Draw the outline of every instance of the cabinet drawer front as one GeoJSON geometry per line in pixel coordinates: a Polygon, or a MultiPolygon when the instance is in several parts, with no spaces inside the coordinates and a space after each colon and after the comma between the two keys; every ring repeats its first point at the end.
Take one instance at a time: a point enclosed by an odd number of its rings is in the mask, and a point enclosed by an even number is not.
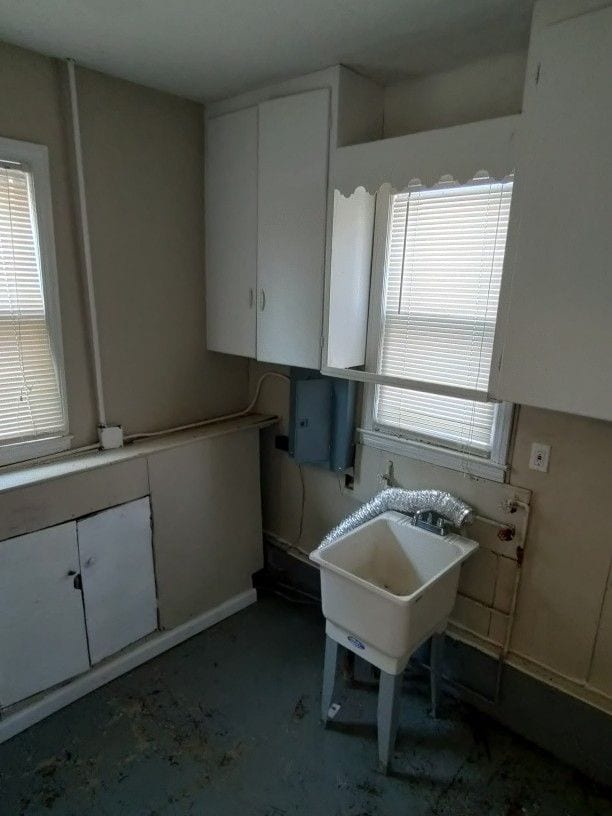
{"type": "Polygon", "coordinates": [[[314,368],[320,368],[323,299],[329,136],[330,89],[321,89],[262,103],[259,108],[258,245],[258,287],[257,358],[264,361],[314,368]]]}

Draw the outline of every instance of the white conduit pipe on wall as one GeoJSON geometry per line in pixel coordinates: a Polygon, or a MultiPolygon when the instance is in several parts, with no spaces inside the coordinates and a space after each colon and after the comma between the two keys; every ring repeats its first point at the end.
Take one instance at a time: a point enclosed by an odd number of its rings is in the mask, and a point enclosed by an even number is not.
{"type": "Polygon", "coordinates": [[[67,59],[67,64],[75,161],[77,177],[77,185],[81,232],[85,285],[87,297],[91,344],[94,368],[98,425],[102,427],[106,426],[106,414],[103,387],[98,325],[95,298],[94,282],[87,207],[80,124],[75,64],[72,59],[67,59]]]}

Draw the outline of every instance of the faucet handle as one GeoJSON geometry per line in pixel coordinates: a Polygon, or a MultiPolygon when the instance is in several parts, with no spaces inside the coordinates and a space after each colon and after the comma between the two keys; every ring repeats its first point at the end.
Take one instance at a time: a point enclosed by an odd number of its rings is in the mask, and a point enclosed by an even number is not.
{"type": "Polygon", "coordinates": [[[446,535],[450,531],[453,526],[452,522],[444,516],[439,515],[436,520],[436,526],[439,530],[440,535],[446,535]]]}

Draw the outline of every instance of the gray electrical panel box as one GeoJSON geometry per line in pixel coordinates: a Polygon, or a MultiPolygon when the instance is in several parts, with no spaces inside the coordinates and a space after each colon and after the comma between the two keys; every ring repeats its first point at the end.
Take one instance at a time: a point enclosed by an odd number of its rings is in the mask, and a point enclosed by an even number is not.
{"type": "Polygon", "coordinates": [[[289,454],[299,463],[316,465],[335,471],[341,472],[353,466],[354,450],[353,440],[355,412],[356,384],[351,381],[327,377],[316,371],[301,369],[291,369],[291,398],[289,432],[289,454]]]}

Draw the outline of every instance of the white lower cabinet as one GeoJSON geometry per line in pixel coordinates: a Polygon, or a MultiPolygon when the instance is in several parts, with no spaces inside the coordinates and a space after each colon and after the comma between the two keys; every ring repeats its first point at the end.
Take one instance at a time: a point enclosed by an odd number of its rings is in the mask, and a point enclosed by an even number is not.
{"type": "Polygon", "coordinates": [[[82,596],[78,588],[79,562],[75,521],[0,542],[0,706],[6,707],[87,670],[89,662],[82,596]]]}
{"type": "Polygon", "coordinates": [[[154,573],[149,499],[147,497],[77,520],[0,542],[0,710],[87,671],[94,664],[157,629],[157,604],[154,573]]]}
{"type": "Polygon", "coordinates": [[[78,521],[77,528],[86,622],[91,663],[95,664],[157,629],[157,606],[151,535],[151,516],[149,498],[143,498],[96,514],[78,521]]]}

